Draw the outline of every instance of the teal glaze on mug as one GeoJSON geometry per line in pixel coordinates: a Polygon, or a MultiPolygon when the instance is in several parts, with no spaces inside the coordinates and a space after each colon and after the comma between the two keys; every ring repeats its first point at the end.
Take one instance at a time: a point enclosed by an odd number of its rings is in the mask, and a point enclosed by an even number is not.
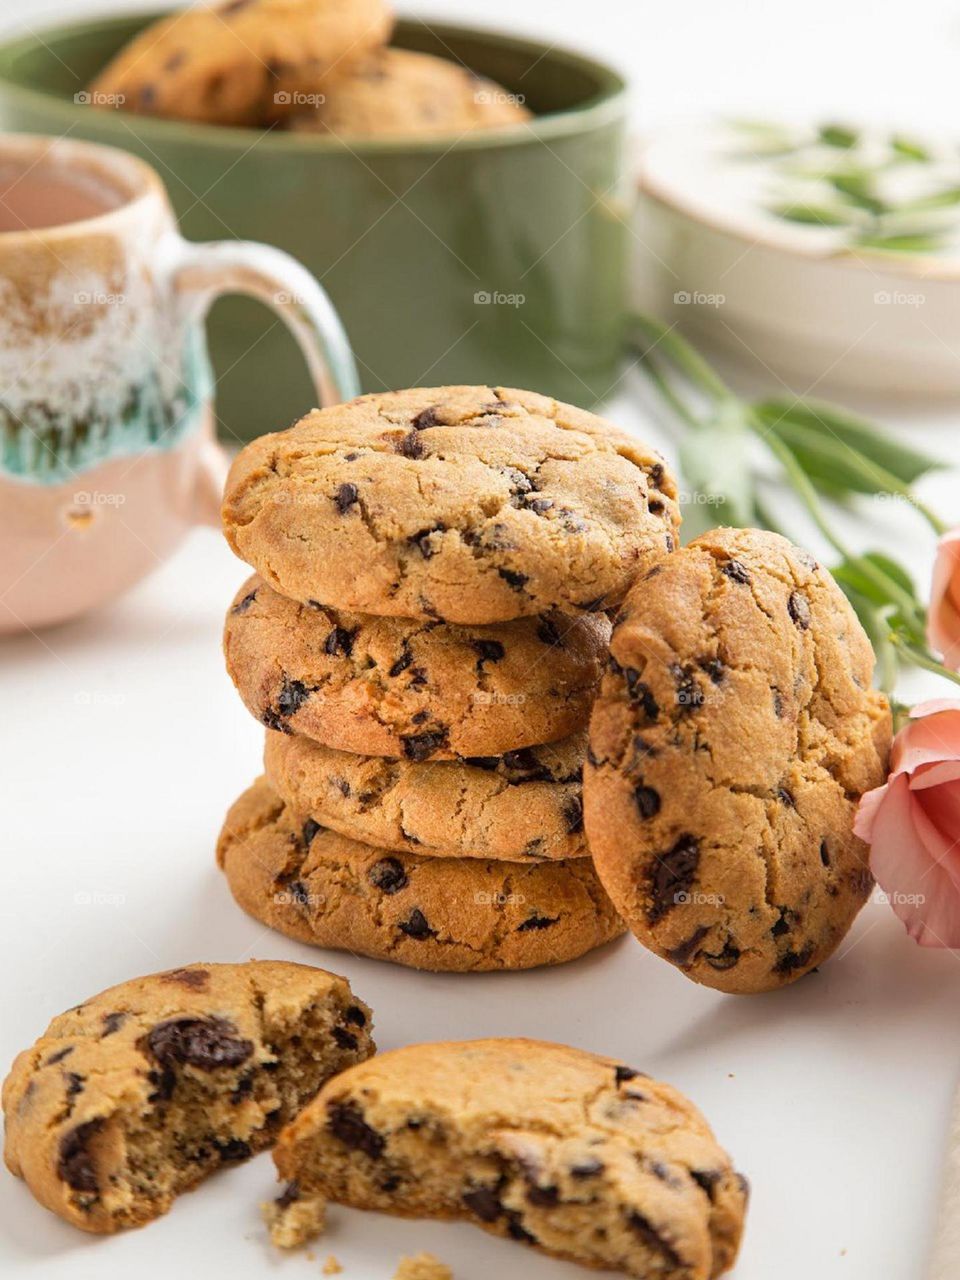
{"type": "MultiPolygon", "coordinates": [[[[0,45],[0,117],[7,127],[93,139],[131,149],[159,169],[189,239],[237,237],[268,242],[296,256],[325,285],[347,329],[366,390],[450,383],[496,383],[526,387],[586,406],[606,398],[618,381],[625,296],[628,201],[625,167],[625,84],[615,70],[571,52],[507,35],[410,20],[399,22],[394,44],[444,57],[454,56],[523,97],[537,116],[530,125],[462,137],[345,141],[320,135],[256,131],[166,121],[83,104],[82,93],[98,69],[151,17],[141,15],[62,25],[0,45]]],[[[218,410],[229,433],[245,438],[285,426],[312,404],[313,393],[293,344],[266,312],[246,299],[219,301],[211,317],[211,350],[220,380],[218,410]]]]}

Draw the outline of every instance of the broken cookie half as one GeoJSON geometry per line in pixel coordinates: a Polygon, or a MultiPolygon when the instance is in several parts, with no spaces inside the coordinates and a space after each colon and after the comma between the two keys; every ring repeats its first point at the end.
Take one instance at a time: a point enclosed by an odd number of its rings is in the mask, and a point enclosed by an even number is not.
{"type": "Polygon", "coordinates": [[[278,1133],[333,1075],[373,1054],[370,1009],[353,996],[347,980],[322,970],[292,963],[255,961],[243,964],[198,964],[121,983],[54,1019],[43,1036],[16,1059],[3,1087],[6,1163],[43,1205],[83,1230],[100,1233],[141,1225],[166,1212],[177,1195],[192,1188],[220,1165],[240,1161],[273,1144],[278,1133]]]}
{"type": "Polygon", "coordinates": [[[611,1059],[559,1045],[521,1039],[490,1040],[416,1045],[382,1055],[331,1080],[314,1100],[281,1134],[273,1155],[281,1176],[295,1186],[299,1204],[315,1199],[406,1216],[463,1219],[559,1257],[649,1280],[709,1280],[734,1265],[747,1204],[747,1187],[696,1108],[677,1091],[611,1059]]]}

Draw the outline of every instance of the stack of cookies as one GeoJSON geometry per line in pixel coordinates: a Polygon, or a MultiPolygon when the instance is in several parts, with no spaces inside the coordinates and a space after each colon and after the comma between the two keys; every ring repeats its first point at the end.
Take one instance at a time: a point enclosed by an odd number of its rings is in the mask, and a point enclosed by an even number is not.
{"type": "Polygon", "coordinates": [[[609,617],[637,576],[674,547],[679,519],[674,483],[657,454],[590,414],[531,393],[483,387],[452,387],[368,396],[310,415],[286,432],[260,438],[240,452],[227,483],[223,515],[227,541],[258,573],[240,589],[226,617],[227,666],[247,707],[267,727],[264,776],[234,804],[222,832],[217,855],[237,901],[253,916],[299,940],[435,970],[515,969],[570,960],[622,933],[623,927],[595,873],[585,842],[581,793],[587,722],[608,652],[609,617]]]}

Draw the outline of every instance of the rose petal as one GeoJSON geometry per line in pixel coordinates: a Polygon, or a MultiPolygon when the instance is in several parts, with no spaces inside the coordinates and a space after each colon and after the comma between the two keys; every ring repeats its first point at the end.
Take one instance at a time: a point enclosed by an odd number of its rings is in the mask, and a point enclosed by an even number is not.
{"type": "Polygon", "coordinates": [[[942,654],[945,664],[954,669],[960,668],[960,530],[954,529],[943,536],[938,545],[931,585],[931,599],[928,617],[927,634],[931,647],[942,654]]]}
{"type": "Polygon", "coordinates": [[[868,844],[872,842],[874,825],[877,814],[887,795],[889,784],[885,784],[866,793],[861,797],[854,821],[854,831],[857,836],[868,844]]]}
{"type": "Polygon", "coordinates": [[[891,754],[891,773],[912,772],[924,764],[960,759],[960,703],[952,703],[947,707],[917,719],[912,719],[896,736],[891,754]]]}

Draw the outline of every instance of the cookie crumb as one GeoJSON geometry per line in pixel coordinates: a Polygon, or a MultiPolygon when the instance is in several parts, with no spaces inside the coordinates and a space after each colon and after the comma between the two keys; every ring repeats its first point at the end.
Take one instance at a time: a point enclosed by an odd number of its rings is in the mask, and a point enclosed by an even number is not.
{"type": "Polygon", "coordinates": [[[453,1280],[453,1274],[452,1269],[431,1254],[424,1251],[412,1257],[402,1257],[394,1274],[393,1280],[453,1280]]]}
{"type": "Polygon", "coordinates": [[[261,1211],[274,1246],[280,1249],[289,1250],[300,1247],[321,1235],[324,1231],[326,1202],[322,1197],[316,1196],[302,1198],[291,1188],[275,1200],[262,1204],[261,1211]]]}
{"type": "Polygon", "coordinates": [[[339,1274],[344,1270],[336,1255],[330,1254],[326,1259],[323,1265],[322,1274],[326,1276],[330,1276],[339,1274]]]}

